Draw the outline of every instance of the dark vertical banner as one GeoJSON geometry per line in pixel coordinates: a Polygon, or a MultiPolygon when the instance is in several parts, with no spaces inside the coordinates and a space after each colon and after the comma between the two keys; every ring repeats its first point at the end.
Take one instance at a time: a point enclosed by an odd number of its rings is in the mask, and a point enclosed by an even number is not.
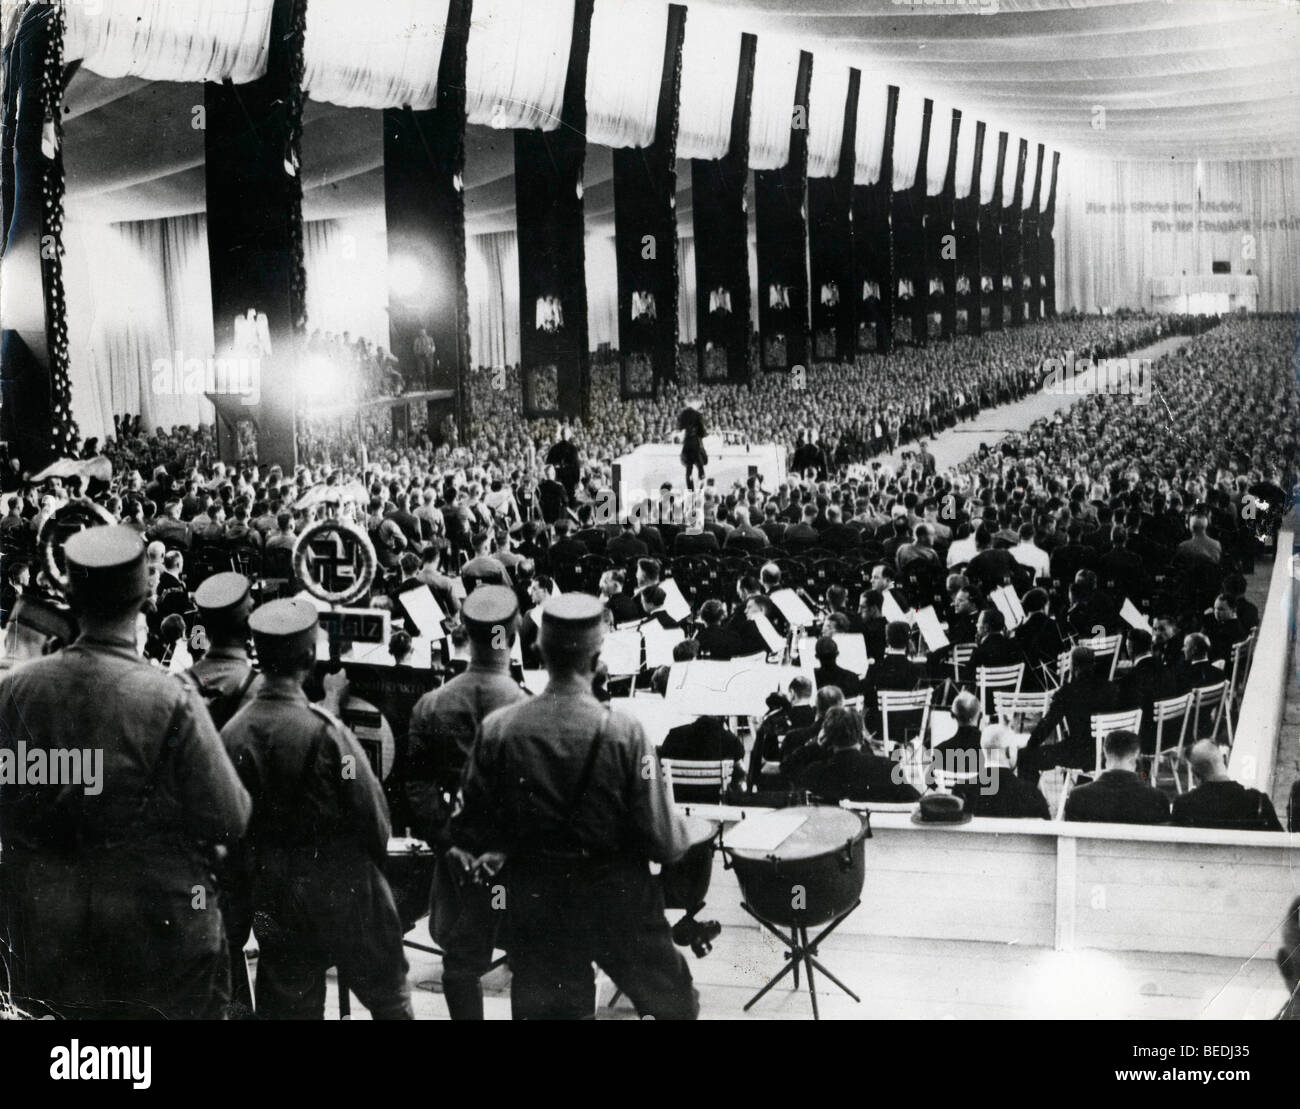
{"type": "Polygon", "coordinates": [[[543,415],[570,419],[590,417],[590,379],[582,182],[586,148],[586,74],[594,0],[575,0],[574,21],[560,124],[554,131],[522,130],[515,131],[515,185],[519,251],[521,328],[520,340],[524,414],[528,419],[543,415]]]}
{"type": "Polygon", "coordinates": [[[854,175],[856,166],[856,130],[861,73],[857,68],[850,68],[843,123],[840,157],[834,177],[810,178],[808,182],[808,200],[811,313],[814,360],[852,361],[856,353],[859,296],[854,295],[853,220],[854,175]]]}
{"type": "Polygon", "coordinates": [[[1018,143],[1016,167],[1011,204],[1002,209],[1003,217],[1002,237],[1004,288],[1008,289],[1007,301],[1010,326],[1022,327],[1025,317],[1025,298],[1022,241],[1022,226],[1024,215],[1023,198],[1024,180],[1028,147],[1027,140],[1021,138],[1018,143]]]}
{"type": "Polygon", "coordinates": [[[983,333],[982,310],[984,299],[982,288],[980,215],[981,178],[986,126],[983,121],[976,121],[970,188],[967,196],[955,202],[954,227],[957,243],[958,267],[958,307],[966,312],[966,334],[978,335],[983,333]]]}
{"type": "Polygon", "coordinates": [[[1058,151],[1053,151],[1051,179],[1046,208],[1040,215],[1039,228],[1039,239],[1040,271],[1043,289],[1044,313],[1047,318],[1053,318],[1057,315],[1056,295],[1054,227],[1057,179],[1060,155],[1058,151]]]}
{"type": "Polygon", "coordinates": [[[20,17],[16,31],[4,54],[3,118],[0,165],[3,173],[3,225],[0,230],[5,282],[5,314],[0,342],[0,435],[24,470],[39,470],[55,457],[76,455],[80,436],[72,415],[66,311],[62,280],[64,171],[62,152],[62,96],[67,77],[61,58],[65,12],[62,4],[30,4],[20,17]]]}
{"type": "Polygon", "coordinates": [[[1003,285],[1003,261],[1001,237],[1003,217],[1002,209],[1003,179],[1008,141],[1007,132],[999,132],[995,168],[993,194],[989,202],[981,205],[980,220],[981,286],[984,294],[982,308],[988,311],[986,326],[992,330],[1001,330],[1003,326],[1003,312],[1006,301],[1003,285]]]}
{"type": "Polygon", "coordinates": [[[408,391],[427,390],[450,393],[449,397],[428,402],[428,429],[438,444],[446,439],[451,415],[463,442],[470,416],[468,295],[465,274],[466,243],[463,181],[466,115],[466,59],[473,0],[450,0],[439,66],[438,97],[434,109],[415,111],[406,106],[384,110],[384,191],[389,279],[388,298],[390,351],[397,357],[408,391]]]}
{"type": "Polygon", "coordinates": [[[1040,235],[1040,209],[1044,147],[1040,142],[1037,146],[1035,159],[1034,184],[1022,222],[1022,270],[1026,287],[1027,309],[1027,318],[1033,322],[1042,319],[1043,290],[1041,280],[1040,235]]]}
{"type": "Polygon", "coordinates": [[[662,382],[675,381],[678,332],[678,243],[675,201],[677,189],[676,155],[682,58],[687,8],[670,4],[654,142],[646,148],[620,148],[613,151],[615,211],[615,240],[618,280],[620,395],[624,400],[659,393],[662,382]],[[635,372],[648,360],[651,374],[635,372]]]}
{"type": "Polygon", "coordinates": [[[250,425],[260,463],[277,464],[291,472],[297,457],[295,430],[296,382],[305,311],[300,155],[304,34],[307,0],[274,0],[265,76],[247,84],[209,83],[205,86],[207,223],[216,357],[252,361],[260,395],[259,403],[245,406],[243,397],[214,396],[222,459],[243,458],[252,445],[245,425],[250,425]]]}
{"type": "Polygon", "coordinates": [[[879,177],[873,185],[855,185],[853,198],[855,294],[859,296],[859,350],[885,353],[892,349],[894,312],[896,293],[894,251],[890,220],[893,164],[893,141],[896,125],[899,89],[892,85],[888,87],[886,117],[879,177]]]}
{"type": "Polygon", "coordinates": [[[809,329],[806,200],[807,170],[807,125],[813,56],[804,50],[800,55],[792,117],[790,152],[786,165],[778,169],[755,172],[760,358],[761,369],[782,371],[809,362],[809,329]]]}
{"type": "Polygon", "coordinates": [[[930,311],[937,310],[940,316],[940,335],[950,340],[956,332],[957,298],[957,246],[955,234],[955,182],[956,160],[961,121],[961,112],[952,108],[952,123],[948,145],[945,175],[941,191],[936,195],[926,197],[926,227],[927,271],[932,288],[930,311]]]}
{"type": "Polygon", "coordinates": [[[894,253],[896,261],[900,321],[907,320],[909,342],[924,346],[928,339],[929,287],[926,241],[926,214],[927,200],[926,167],[934,102],[926,98],[923,107],[922,125],[916,174],[912,186],[906,189],[891,191],[891,222],[894,253]]]}
{"type": "Polygon", "coordinates": [[[693,222],[695,237],[697,297],[697,371],[700,382],[725,380],[735,384],[747,384],[751,376],[750,340],[752,331],[748,253],[748,167],[749,133],[757,38],[748,32],[741,37],[738,76],[733,109],[730,144],[726,155],[718,160],[693,159],[691,165],[693,222]]]}

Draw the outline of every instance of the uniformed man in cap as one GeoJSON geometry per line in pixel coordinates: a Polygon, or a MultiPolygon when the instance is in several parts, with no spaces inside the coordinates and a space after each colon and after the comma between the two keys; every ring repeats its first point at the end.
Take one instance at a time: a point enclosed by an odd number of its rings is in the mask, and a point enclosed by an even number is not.
{"type": "Polygon", "coordinates": [[[544,603],[539,645],[550,679],[543,694],[493,713],[483,722],[462,786],[462,809],[453,820],[452,843],[490,868],[494,856],[504,855],[509,867],[509,915],[513,1013],[516,1018],[591,1018],[595,1002],[593,962],[602,968],[645,1017],[693,1020],[699,1010],[688,966],[672,944],[659,883],[652,879],[647,864],[679,859],[690,844],[684,822],[671,807],[654,751],[638,722],[602,706],[590,692],[604,632],[603,607],[597,597],[566,593],[544,603]]]}
{"type": "Polygon", "coordinates": [[[308,702],[302,684],[315,667],[318,635],[318,612],[307,600],[297,598],[270,602],[255,611],[249,621],[263,677],[253,699],[222,729],[222,738],[254,803],[247,838],[255,932],[260,946],[255,1000],[259,1019],[323,1019],[327,970],[331,965],[377,1020],[412,1018],[400,919],[383,871],[391,825],[380,785],[357,739],[337,719],[308,702]]]}
{"type": "Polygon", "coordinates": [[[187,671],[206,701],[215,726],[220,730],[251,697],[252,687],[257,676],[247,653],[248,620],[252,610],[251,583],[244,575],[234,572],[224,572],[208,577],[196,590],[194,596],[206,649],[204,656],[187,671]]]}
{"type": "MultiPolygon", "coordinates": [[[[420,835],[444,853],[449,848],[452,805],[479,726],[487,715],[528,696],[509,675],[511,649],[519,629],[518,601],[512,589],[498,585],[480,585],[465,600],[461,618],[469,637],[470,663],[465,671],[438,689],[423,696],[413,711],[410,728],[407,791],[420,835]]],[[[458,906],[430,904],[430,928],[443,952],[443,993],[452,1019],[483,1019],[481,977],[489,968],[502,914],[484,886],[474,884],[473,857],[453,848],[440,863],[441,877],[464,886],[458,906]]],[[[456,893],[440,881],[433,891],[454,902],[456,893]]]]}
{"type": "MultiPolygon", "coordinates": [[[[223,571],[204,580],[193,594],[207,651],[184,675],[192,681],[205,701],[215,727],[220,730],[252,696],[252,688],[258,676],[247,654],[248,620],[252,610],[251,582],[243,574],[223,571]]],[[[231,957],[232,1017],[246,1017],[252,1013],[252,995],[244,949],[252,927],[252,912],[244,852],[236,845],[216,869],[224,893],[223,910],[231,957]]]]}
{"type": "Polygon", "coordinates": [[[220,898],[211,874],[215,846],[237,842],[249,820],[251,803],[198,696],[189,684],[148,664],[135,649],[135,620],[148,591],[145,547],[137,531],[116,525],[89,529],[70,537],[63,548],[70,578],[69,598],[80,627],[79,639],[57,654],[30,662],[0,681],[0,757],[45,766],[40,779],[0,787],[0,838],[4,845],[7,892],[7,934],[14,944],[15,995],[30,1011],[73,1017],[220,1018],[229,995],[229,969],[220,898]]]}

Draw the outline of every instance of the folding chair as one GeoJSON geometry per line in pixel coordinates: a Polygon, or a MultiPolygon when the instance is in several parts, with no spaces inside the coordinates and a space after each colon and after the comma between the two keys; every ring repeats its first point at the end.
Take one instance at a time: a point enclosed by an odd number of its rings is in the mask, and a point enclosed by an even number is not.
{"type": "Polygon", "coordinates": [[[1221,728],[1225,729],[1229,748],[1235,740],[1228,708],[1227,680],[1193,690],[1193,720],[1188,741],[1190,745],[1204,738],[1217,740],[1221,728]],[[1210,725],[1207,733],[1204,723],[1208,718],[1210,725]]]}
{"type": "Polygon", "coordinates": [[[905,777],[917,788],[923,791],[926,774],[925,760],[926,738],[929,733],[930,715],[934,690],[930,687],[914,691],[877,691],[878,704],[881,720],[884,755],[890,756],[894,745],[904,748],[902,759],[905,777]],[[890,715],[914,718],[920,715],[915,737],[907,735],[913,726],[903,720],[896,723],[894,737],[890,733],[890,715]],[[915,748],[911,747],[913,737],[917,740],[915,748]]]}
{"type": "Polygon", "coordinates": [[[1121,643],[1121,636],[1117,634],[1112,636],[1100,636],[1092,638],[1080,639],[1078,645],[1092,649],[1096,659],[1096,665],[1098,669],[1106,665],[1106,660],[1110,659],[1107,680],[1114,681],[1121,643]]]}
{"type": "Polygon", "coordinates": [[[1157,785],[1161,768],[1166,761],[1170,761],[1174,784],[1178,793],[1184,792],[1179,775],[1179,769],[1187,768],[1188,790],[1192,788],[1190,769],[1186,757],[1186,739],[1193,701],[1193,693],[1154,702],[1151,716],[1155,727],[1155,752],[1153,756],[1151,780],[1153,785],[1157,785]],[[1177,725],[1176,732],[1171,741],[1166,742],[1166,732],[1172,732],[1175,721],[1177,725]]]}
{"type": "Polygon", "coordinates": [[[733,765],[731,760],[685,760],[665,758],[661,760],[670,803],[675,803],[674,785],[688,786],[694,789],[717,789],[720,804],[730,783],[733,765]]]}
{"type": "Polygon", "coordinates": [[[986,715],[991,715],[994,710],[993,695],[995,691],[1009,691],[1013,693],[1019,693],[1022,685],[1025,668],[1025,663],[1019,663],[1011,666],[995,667],[977,667],[976,672],[977,692],[982,709],[986,715]]]}
{"type": "Polygon", "coordinates": [[[1240,700],[1253,658],[1255,630],[1248,637],[1232,646],[1228,662],[1229,681],[1228,690],[1228,712],[1236,712],[1239,708],[1240,700]]]}
{"type": "MultiPolygon", "coordinates": [[[[1090,726],[1095,746],[1094,767],[1091,772],[1094,776],[1103,770],[1103,744],[1105,736],[1113,731],[1126,729],[1138,733],[1140,729],[1142,714],[1141,709],[1121,712],[1094,714],[1090,717],[1090,726]]],[[[1068,797],[1082,772],[1078,768],[1060,767],[1062,781],[1055,816],[1058,820],[1062,818],[1068,797]]]]}
{"type": "Polygon", "coordinates": [[[976,644],[972,643],[952,645],[950,655],[954,684],[961,685],[970,684],[969,666],[976,644]]]}
{"type": "Polygon", "coordinates": [[[994,716],[1002,723],[1018,733],[1028,733],[1046,715],[1050,707],[1053,696],[1052,692],[1008,692],[996,689],[993,693],[994,716]]]}

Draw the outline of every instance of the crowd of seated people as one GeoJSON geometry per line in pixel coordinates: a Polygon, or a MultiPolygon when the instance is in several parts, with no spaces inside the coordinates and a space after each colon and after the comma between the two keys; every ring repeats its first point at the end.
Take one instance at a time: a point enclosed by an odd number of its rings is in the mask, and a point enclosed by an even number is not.
{"type": "MultiPolygon", "coordinates": [[[[921,458],[850,474],[839,448],[850,439],[855,461],[892,445],[863,430],[878,406],[925,386],[963,403],[926,422],[925,401],[898,430],[924,435],[973,405],[1011,399],[1045,352],[1092,343],[1104,354],[1150,338],[1155,320],[1067,320],[992,336],[990,346],[928,348],[831,385],[810,371],[806,404],[790,405],[788,382],[761,378],[753,390],[712,389],[715,417],[759,438],[794,441],[800,426],[819,426],[828,439],[820,460],[769,489],[756,477],[729,489],[709,483],[694,501],[660,500],[629,516],[606,512],[607,461],[631,444],[663,437],[680,398],[620,406],[606,384],[584,443],[587,458],[574,501],[538,460],[541,439],[517,416],[509,426],[500,400],[479,409],[473,445],[447,453],[377,451],[368,461],[326,451],[288,474],[274,468],[218,464],[210,431],[183,428],[147,435],[134,426],[103,447],[115,468],[111,484],[12,481],[0,521],[7,617],[21,592],[52,595],[34,538],[60,503],[89,493],[109,515],[141,531],[158,557],[156,590],[146,606],[147,652],[163,666],[195,645],[193,591],[207,574],[232,567],[291,591],[290,554],[304,528],[336,511],[368,533],[379,568],[370,606],[391,608],[398,629],[417,631],[395,599],[406,586],[427,585],[455,630],[460,597],[480,583],[503,583],[520,598],[524,663],[536,662],[528,615],[553,589],[589,591],[605,599],[612,626],[654,624],[682,632],[681,657],[720,660],[793,654],[797,632],[812,633],[806,680],[769,705],[747,764],[728,729],[708,724],[673,737],[673,749],[714,751],[735,763],[738,788],[870,799],[935,784],[933,776],[885,785],[872,758],[888,757],[880,694],[929,690],[934,708],[952,709],[959,748],[991,771],[1008,769],[1015,751],[979,671],[1021,667],[1017,690],[1051,695],[1018,756],[1019,799],[1003,802],[1021,815],[1043,815],[1034,793],[1038,774],[1061,767],[1076,771],[1080,792],[1096,769],[1092,715],[1139,709],[1137,762],[1148,777],[1160,779],[1153,705],[1220,685],[1238,694],[1259,614],[1244,595],[1264,532],[1294,482],[1300,416],[1291,364],[1295,324],[1277,320],[1228,320],[1157,364],[1155,395],[1144,405],[1127,396],[1088,396],[943,472],[921,458]],[[817,614],[813,628],[793,629],[772,595],[793,586],[817,614]],[[870,667],[849,669],[835,640],[861,634],[870,667]],[[915,611],[931,610],[948,643],[927,640],[915,611]],[[684,596],[692,612],[677,619],[667,610],[672,591],[684,596]],[[786,645],[773,653],[762,626],[774,628],[786,645]]],[[[1163,770],[1215,785],[1211,761],[1186,753],[1163,770]]],[[[648,666],[642,675],[601,675],[601,690],[663,688],[648,666]]],[[[906,719],[889,747],[906,747],[917,729],[906,719]]],[[[1213,818],[1184,805],[1187,823],[1213,818]]]]}

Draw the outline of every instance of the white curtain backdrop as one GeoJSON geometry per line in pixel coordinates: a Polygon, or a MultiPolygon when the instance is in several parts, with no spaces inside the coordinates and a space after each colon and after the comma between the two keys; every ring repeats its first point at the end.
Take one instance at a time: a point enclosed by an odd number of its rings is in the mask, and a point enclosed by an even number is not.
{"type": "Polygon", "coordinates": [[[213,408],[201,394],[178,394],[173,387],[160,391],[153,388],[157,363],[209,359],[214,354],[214,345],[206,231],[204,217],[186,216],[171,219],[107,225],[69,222],[65,227],[65,286],[67,299],[74,414],[85,437],[112,435],[114,414],[140,414],[145,427],[166,429],[178,424],[211,423],[213,408]]]}
{"type": "Polygon", "coordinates": [[[555,130],[559,125],[573,28],[573,0],[477,0],[473,7],[467,59],[467,121],[500,129],[526,129],[555,130]]]}
{"type": "Polygon", "coordinates": [[[681,235],[684,224],[679,218],[678,259],[679,276],[678,321],[679,343],[693,343],[697,336],[697,309],[696,252],[695,241],[688,228],[686,236],[681,235]]]}
{"type": "Polygon", "coordinates": [[[831,177],[837,174],[842,145],[845,109],[849,82],[849,66],[840,58],[827,53],[815,56],[811,83],[808,128],[808,177],[831,177]]]}
{"type": "Polygon", "coordinates": [[[1059,306],[1093,312],[1106,308],[1149,305],[1151,278],[1210,274],[1214,260],[1229,262],[1233,275],[1252,271],[1259,281],[1259,311],[1300,311],[1300,159],[1262,160],[1233,163],[1207,162],[1202,165],[1200,197],[1196,187],[1196,163],[1138,162],[1103,162],[1063,157],[1059,174],[1055,232],[1059,306]]]}
{"type": "Polygon", "coordinates": [[[974,166],[974,152],[978,119],[971,112],[963,112],[958,133],[958,144],[956,154],[955,183],[955,197],[964,199],[970,195],[974,166]]]}
{"type": "Polygon", "coordinates": [[[586,283],[588,302],[588,327],[589,349],[594,351],[604,341],[617,348],[619,342],[617,261],[614,236],[604,234],[588,234],[585,241],[586,283]]]}
{"type": "Polygon", "coordinates": [[[749,164],[754,170],[769,170],[783,167],[789,160],[790,142],[800,51],[798,43],[789,39],[768,35],[758,35],[751,114],[749,164]]]}
{"type": "Polygon", "coordinates": [[[947,172],[952,128],[952,103],[936,98],[933,102],[931,125],[927,154],[926,177],[928,195],[936,195],[941,192],[947,172]]]}
{"type": "Polygon", "coordinates": [[[307,276],[307,310],[309,331],[349,332],[353,338],[361,337],[388,350],[390,343],[388,312],[387,243],[384,217],[380,214],[369,218],[312,221],[304,224],[304,257],[307,276]]]}
{"type": "Polygon", "coordinates": [[[502,231],[468,237],[466,263],[469,304],[471,364],[475,367],[515,366],[520,362],[518,240],[516,231],[502,231]]]}
{"type": "Polygon", "coordinates": [[[741,28],[734,16],[714,8],[692,5],[688,8],[683,47],[677,158],[719,159],[726,155],[729,148],[741,42],[741,28]]]}
{"type": "Polygon", "coordinates": [[[85,67],[102,76],[112,78],[132,76],[154,80],[183,81],[220,81],[228,78],[238,84],[258,79],[265,71],[272,5],[268,0],[224,0],[220,3],[195,3],[178,0],[86,0],[67,4],[64,64],[81,58],[85,67]]]}
{"type": "MultiPolygon", "coordinates": [[[[1053,157],[1056,152],[1051,146],[1046,146],[1042,171],[1042,184],[1040,192],[1039,210],[1044,213],[1048,206],[1051,186],[1053,157]]],[[[1060,189],[1060,171],[1058,167],[1058,194],[1060,189]]]]}
{"type": "MultiPolygon", "coordinates": [[[[1038,157],[1039,143],[1031,140],[1028,146],[1022,201],[1022,208],[1027,211],[1031,208],[1034,187],[1038,177],[1038,157]]],[[[1043,160],[1046,164],[1046,153],[1043,160]]]]}
{"type": "Polygon", "coordinates": [[[661,86],[668,19],[667,0],[596,0],[592,18],[586,89],[588,142],[616,148],[643,148],[654,142],[658,100],[661,86]]]}
{"type": "Polygon", "coordinates": [[[873,185],[878,182],[882,163],[888,104],[888,84],[878,79],[871,79],[865,73],[860,88],[855,148],[856,167],[854,181],[860,185],[873,185]]]}
{"type": "Polygon", "coordinates": [[[348,107],[382,108],[408,106],[420,111],[436,106],[439,67],[448,10],[448,0],[385,0],[381,3],[362,3],[357,0],[310,0],[304,49],[305,70],[304,87],[313,99],[348,107]]]}
{"type": "Polygon", "coordinates": [[[925,97],[913,88],[903,87],[899,91],[893,149],[893,175],[892,188],[896,191],[907,189],[914,184],[918,167],[924,104],[925,97]]]}

